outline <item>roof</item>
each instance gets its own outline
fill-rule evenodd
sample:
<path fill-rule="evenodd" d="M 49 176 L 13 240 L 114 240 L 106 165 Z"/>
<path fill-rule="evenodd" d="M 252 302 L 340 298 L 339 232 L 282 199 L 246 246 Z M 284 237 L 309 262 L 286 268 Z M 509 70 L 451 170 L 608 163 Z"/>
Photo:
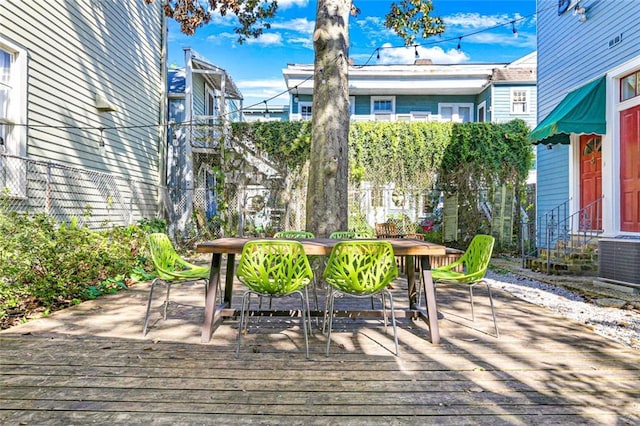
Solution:
<path fill-rule="evenodd" d="M 226 98 L 242 100 L 243 96 L 231 77 L 225 70 L 208 62 L 191 50 L 191 66 L 194 74 L 198 74 L 202 75 L 205 81 L 212 87 L 218 90 L 222 90 L 222 83 L 224 79 L 224 89 Z M 174 68 L 168 70 L 168 91 L 170 95 L 181 94 L 185 94 L 185 87 L 186 73 L 184 68 Z"/>
<path fill-rule="evenodd" d="M 511 63 L 430 64 L 423 61 L 414 64 L 349 66 L 349 95 L 473 95 L 481 93 L 498 76 L 499 81 L 536 82 L 536 58 L 535 52 Z M 283 73 L 289 91 L 294 90 L 301 94 L 312 94 L 313 86 L 314 64 L 289 64 Z M 496 74 L 496 70 L 501 70 Z"/>

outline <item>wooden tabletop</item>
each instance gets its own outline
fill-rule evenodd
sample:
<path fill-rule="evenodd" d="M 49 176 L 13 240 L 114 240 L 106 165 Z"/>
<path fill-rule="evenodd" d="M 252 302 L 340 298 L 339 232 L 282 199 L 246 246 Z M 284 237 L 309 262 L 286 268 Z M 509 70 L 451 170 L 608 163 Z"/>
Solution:
<path fill-rule="evenodd" d="M 441 256 L 446 254 L 446 246 L 424 241 L 411 239 L 376 239 L 373 241 L 387 241 L 392 245 L 395 255 L 402 256 L 409 256 L 413 255 L 420 256 Z M 246 238 L 231 237 L 205 241 L 197 244 L 196 251 L 200 253 L 225 253 L 240 254 L 245 243 L 249 241 L 262 240 L 275 240 L 272 238 Z M 334 245 L 339 242 L 344 240 L 324 238 L 316 238 L 312 239 L 301 239 L 295 240 L 302 244 L 307 255 L 329 255 Z"/>

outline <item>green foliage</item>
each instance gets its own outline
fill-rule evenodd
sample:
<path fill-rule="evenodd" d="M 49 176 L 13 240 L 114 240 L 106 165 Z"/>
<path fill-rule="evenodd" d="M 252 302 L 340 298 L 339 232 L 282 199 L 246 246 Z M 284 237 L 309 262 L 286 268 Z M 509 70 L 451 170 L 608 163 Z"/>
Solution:
<path fill-rule="evenodd" d="M 448 194 L 458 194 L 458 228 L 463 231 L 462 240 L 468 240 L 474 235 L 480 233 L 490 233 L 490 223 L 478 208 L 482 202 L 493 200 L 493 192 L 503 185 L 511 186 L 516 189 L 517 198 L 520 199 L 533 157 L 533 152 L 527 138 L 529 130 L 523 120 L 514 120 L 505 124 L 482 123 L 467 123 L 455 124 L 452 129 L 451 142 L 444 153 L 438 172 L 438 188 Z"/>
<path fill-rule="evenodd" d="M 430 14 L 434 9 L 431 0 L 401 0 L 399 5 L 393 2 L 390 11 L 386 16 L 385 22 L 385 26 L 393 31 L 404 40 L 406 45 L 413 44 L 417 35 L 424 39 L 434 35 L 442 34 L 445 30 L 445 26 L 443 20 L 439 17 L 431 17 Z"/>
<path fill-rule="evenodd" d="M 232 130 L 233 137 L 242 140 L 250 140 L 261 150 L 269 155 L 270 159 L 279 164 L 283 164 L 290 170 L 297 170 L 302 167 L 309 158 L 311 142 L 311 122 L 307 121 L 283 121 L 275 122 L 232 123 Z"/>
<path fill-rule="evenodd" d="M 349 133 L 349 147 L 350 185 L 357 187 L 363 182 L 370 182 L 376 189 L 386 184 L 394 184 L 394 196 L 418 198 L 435 188 L 449 194 L 458 193 L 460 205 L 459 227 L 463 230 L 463 239 L 478 233 L 489 233 L 490 225 L 478 209 L 483 194 L 491 200 L 494 189 L 504 185 L 514 186 L 519 200 L 532 160 L 532 151 L 527 139 L 529 129 L 521 119 L 502 124 L 488 123 L 393 122 L 352 122 Z M 273 161 L 280 166 L 283 175 L 296 176 L 288 185 L 298 184 L 305 179 L 303 175 L 304 165 L 309 161 L 311 138 L 311 124 L 307 121 L 233 123 L 233 137 L 238 140 L 251 141 Z M 362 223 L 362 213 L 354 210 L 355 203 L 351 203 L 350 229 L 367 227 Z M 439 234 L 433 238 L 442 238 Z"/>
<path fill-rule="evenodd" d="M 49 309 L 72 304 L 126 287 L 131 278 L 124 278 L 133 271 L 137 277 L 145 277 L 144 267 L 150 268 L 146 261 L 143 226 L 116 227 L 100 231 L 93 231 L 80 224 L 76 217 L 68 223 L 56 223 L 54 219 L 42 213 L 32 215 L 14 212 L 0 213 L 0 262 L 0 319 L 4 320 L 8 312 L 24 306 L 26 302 Z M 151 220 L 144 223 L 146 227 L 159 227 L 159 222 Z"/>

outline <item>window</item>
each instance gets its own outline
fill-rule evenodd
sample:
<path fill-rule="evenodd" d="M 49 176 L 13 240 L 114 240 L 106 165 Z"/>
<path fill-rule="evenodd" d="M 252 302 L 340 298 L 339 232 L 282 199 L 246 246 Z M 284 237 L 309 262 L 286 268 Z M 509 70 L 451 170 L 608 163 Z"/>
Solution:
<path fill-rule="evenodd" d="M 395 111 L 395 97 L 389 97 L 371 96 L 371 114 L 393 114 Z"/>
<path fill-rule="evenodd" d="M 0 139 L 0 153 L 18 157 L 26 156 L 26 109 L 27 54 L 25 50 L 14 44 L 0 37 Z M 26 196 L 26 165 L 23 159 L 10 157 L 0 158 L 0 189 L 7 188 L 10 196 L 21 197 Z"/>
<path fill-rule="evenodd" d="M 637 96 L 640 95 L 640 90 L 639 86 L 640 78 L 640 71 L 633 72 L 634 73 L 622 78 L 620 82 L 621 86 L 620 91 L 620 101 L 624 101 Z"/>
<path fill-rule="evenodd" d="M 529 102 L 528 89 L 511 89 L 511 114 L 525 114 L 529 112 L 528 104 Z"/>
<path fill-rule="evenodd" d="M 466 122 L 473 121 L 472 112 L 473 104 L 439 104 L 438 109 L 441 121 Z"/>
<path fill-rule="evenodd" d="M 478 106 L 477 111 L 477 121 L 480 122 L 485 122 L 486 120 L 486 102 L 483 102 Z"/>
<path fill-rule="evenodd" d="M 355 96 L 350 96 L 349 99 L 349 108 L 350 116 L 356 115 L 355 114 Z"/>
<path fill-rule="evenodd" d="M 301 118 L 301 119 L 306 121 L 311 120 L 312 116 L 312 103 L 310 102 L 299 102 L 299 111 Z"/>

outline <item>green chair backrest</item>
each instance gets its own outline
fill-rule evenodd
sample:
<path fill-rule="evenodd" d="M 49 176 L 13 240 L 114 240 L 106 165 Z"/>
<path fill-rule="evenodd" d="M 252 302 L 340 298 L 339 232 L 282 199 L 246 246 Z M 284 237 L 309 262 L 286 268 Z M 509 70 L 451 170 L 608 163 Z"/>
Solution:
<path fill-rule="evenodd" d="M 172 280 L 183 279 L 191 277 L 195 278 L 202 277 L 206 277 L 208 273 L 208 268 L 195 266 L 183 260 L 175 250 L 168 236 L 163 233 L 153 233 L 148 235 L 147 239 L 152 261 L 156 270 L 158 277 L 165 280 Z"/>
<path fill-rule="evenodd" d="M 375 294 L 385 288 L 399 275 L 392 247 L 387 241 L 364 241 L 350 241 L 338 242 L 333 248 L 325 269 L 323 277 L 331 286 L 345 293 L 359 295 Z"/>
<path fill-rule="evenodd" d="M 262 294 L 279 295 L 285 295 L 303 288 L 313 279 L 313 273 L 301 243 L 293 241 L 257 240 L 248 242 L 244 245 L 237 269 L 237 275 L 240 281 L 252 290 Z"/>
<path fill-rule="evenodd" d="M 474 236 L 468 248 L 459 260 L 464 266 L 464 282 L 473 282 L 481 280 L 484 276 L 487 270 L 491 258 L 495 240 L 494 236 L 478 234 Z"/>
<path fill-rule="evenodd" d="M 338 231 L 331 233 L 328 238 L 335 239 L 352 239 L 356 238 L 356 233 L 352 231 Z"/>
<path fill-rule="evenodd" d="M 274 234 L 274 238 L 291 239 L 304 239 L 315 238 L 315 235 L 313 233 L 306 231 L 280 231 Z"/>

